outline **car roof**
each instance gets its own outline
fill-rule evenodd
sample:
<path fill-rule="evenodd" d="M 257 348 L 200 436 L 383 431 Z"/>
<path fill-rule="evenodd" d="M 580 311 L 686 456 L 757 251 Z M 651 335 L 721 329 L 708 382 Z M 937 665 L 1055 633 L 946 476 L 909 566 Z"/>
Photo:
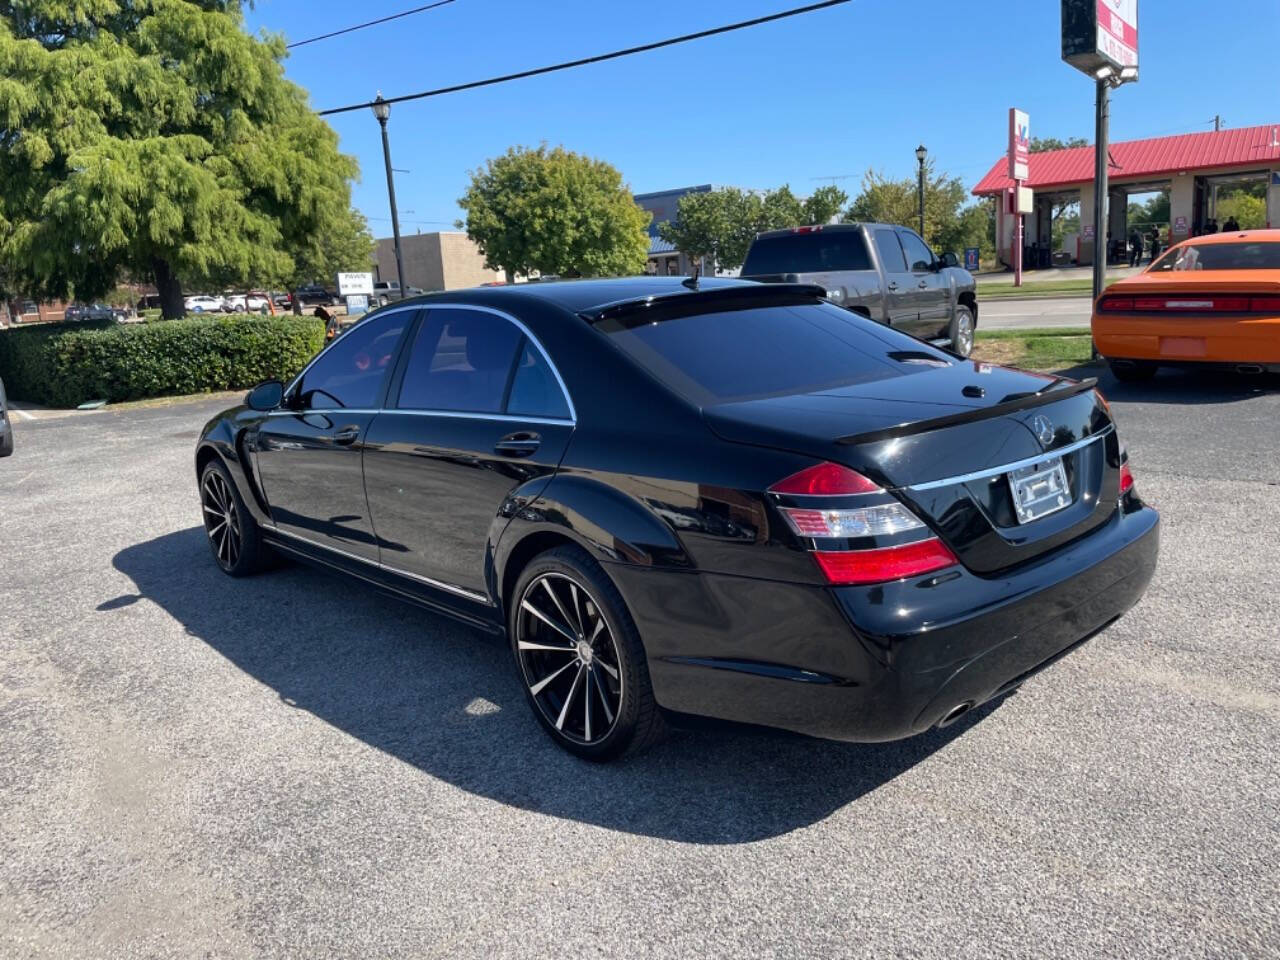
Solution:
<path fill-rule="evenodd" d="M 1193 243 L 1197 245 L 1216 244 L 1236 242 L 1247 242 L 1280 243 L 1280 229 L 1251 229 L 1253 230 L 1234 231 L 1197 236 L 1180 242 L 1174 246 L 1181 246 Z"/>
<path fill-rule="evenodd" d="M 769 286 L 731 278 L 700 278 L 696 288 L 686 285 L 687 277 L 664 277 L 638 276 L 633 277 L 522 283 L 488 287 L 478 287 L 433 293 L 398 301 L 396 305 L 469 302 L 499 308 L 505 305 L 516 308 L 523 304 L 550 304 L 576 314 L 592 312 L 602 307 L 630 301 L 641 301 L 657 297 L 696 297 L 699 293 L 732 288 L 758 288 L 765 294 Z"/>
<path fill-rule="evenodd" d="M 883 227 L 893 229 L 912 229 L 897 225 L 872 222 L 849 222 L 851 223 L 828 224 L 808 226 L 798 226 L 761 232 L 756 235 L 757 239 L 793 235 L 800 235 L 812 233 L 845 232 L 852 232 L 867 228 Z"/>

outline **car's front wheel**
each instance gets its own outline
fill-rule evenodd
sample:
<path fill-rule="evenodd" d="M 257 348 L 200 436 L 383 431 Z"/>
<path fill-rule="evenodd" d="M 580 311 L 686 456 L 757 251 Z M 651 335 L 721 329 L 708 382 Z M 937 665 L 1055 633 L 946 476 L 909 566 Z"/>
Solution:
<path fill-rule="evenodd" d="M 647 664 L 639 635 L 621 596 L 600 566 L 578 547 L 563 546 L 537 556 L 521 574 L 512 595 L 508 619 L 509 637 L 526 695 L 540 724 L 561 747 L 584 759 L 600 762 L 643 749 L 661 737 L 666 727 L 653 696 Z"/>
<path fill-rule="evenodd" d="M 202 511 L 206 532 L 215 561 L 223 572 L 236 577 L 247 576 L 260 570 L 267 564 L 269 547 L 262 541 L 258 524 L 249 513 L 225 466 L 216 459 L 207 464 L 201 474 L 200 488 Z"/>

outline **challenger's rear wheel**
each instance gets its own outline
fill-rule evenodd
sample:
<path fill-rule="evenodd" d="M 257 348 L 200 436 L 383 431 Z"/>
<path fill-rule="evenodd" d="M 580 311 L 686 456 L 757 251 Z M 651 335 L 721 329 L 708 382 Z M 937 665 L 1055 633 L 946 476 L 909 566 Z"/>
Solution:
<path fill-rule="evenodd" d="M 541 725 L 560 746 L 581 758 L 599 762 L 643 749 L 660 737 L 665 728 L 653 696 L 644 651 L 637 631 L 619 592 L 600 567 L 580 548 L 565 546 L 541 554 L 523 571 L 512 594 L 508 622 L 512 648 L 527 697 Z"/>
<path fill-rule="evenodd" d="M 220 461 L 212 460 L 202 471 L 200 485 L 201 500 L 204 523 L 211 550 L 219 568 L 230 576 L 241 577 L 257 572 L 267 564 L 269 548 L 262 541 L 258 525 L 246 508 L 225 466 Z"/>

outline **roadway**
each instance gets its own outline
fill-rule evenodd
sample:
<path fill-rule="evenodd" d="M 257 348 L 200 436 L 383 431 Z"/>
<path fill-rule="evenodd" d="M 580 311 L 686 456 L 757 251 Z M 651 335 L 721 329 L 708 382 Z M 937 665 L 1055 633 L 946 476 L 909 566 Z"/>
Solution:
<path fill-rule="evenodd" d="M 1089 327 L 1091 300 L 1087 297 L 1075 297 L 983 300 L 979 294 L 979 331 L 986 330 L 1051 327 Z"/>

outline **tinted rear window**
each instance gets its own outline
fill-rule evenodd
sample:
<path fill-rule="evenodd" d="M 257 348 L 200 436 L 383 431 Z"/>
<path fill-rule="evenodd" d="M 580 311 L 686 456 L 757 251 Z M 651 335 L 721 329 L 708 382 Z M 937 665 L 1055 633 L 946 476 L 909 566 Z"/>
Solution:
<path fill-rule="evenodd" d="M 757 238 L 752 244 L 742 270 L 743 276 L 755 276 L 792 273 L 813 273 L 872 269 L 864 241 L 859 231 L 831 231 Z"/>
<path fill-rule="evenodd" d="M 624 327 L 612 324 L 600 326 L 625 352 L 674 391 L 701 405 L 811 392 L 839 386 L 876 381 L 927 369 L 917 364 L 920 356 L 944 366 L 950 363 L 948 356 L 914 339 L 834 306 L 808 304 L 744 309 L 694 315 Z M 894 358 L 908 355 L 917 359 L 915 363 Z"/>
<path fill-rule="evenodd" d="M 1280 242 L 1241 242 L 1237 243 L 1220 243 L 1192 244 L 1171 250 L 1151 267 L 1148 272 L 1172 272 L 1214 270 L 1280 269 Z"/>

